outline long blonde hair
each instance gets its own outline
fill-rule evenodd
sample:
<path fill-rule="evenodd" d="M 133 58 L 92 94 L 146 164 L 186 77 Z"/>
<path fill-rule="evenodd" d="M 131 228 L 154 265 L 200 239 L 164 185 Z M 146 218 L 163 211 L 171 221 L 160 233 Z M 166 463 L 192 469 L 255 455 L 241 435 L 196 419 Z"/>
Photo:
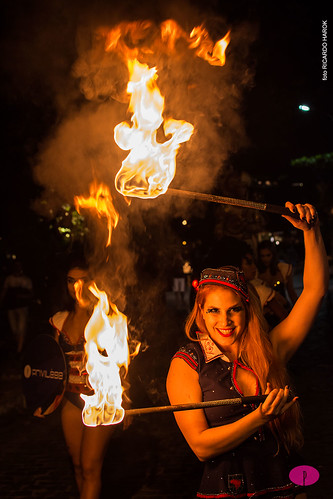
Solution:
<path fill-rule="evenodd" d="M 285 366 L 278 360 L 274 354 L 273 349 L 268 333 L 268 326 L 263 315 L 262 309 L 259 298 L 255 289 L 248 283 L 248 289 L 250 298 L 248 303 L 240 294 L 246 313 L 246 326 L 237 341 L 239 342 L 239 359 L 245 366 L 252 368 L 257 375 L 262 394 L 266 389 L 267 382 L 269 382 L 272 388 L 282 388 L 289 383 L 288 376 Z M 269 423 L 271 429 L 278 442 L 282 442 L 288 452 L 293 448 L 300 448 L 303 444 L 303 437 L 300 428 L 301 417 L 299 405 L 297 402 L 283 414 Z M 208 293 L 219 286 L 209 284 L 203 286 L 198 290 L 194 306 L 186 321 L 185 328 L 185 332 L 188 338 L 197 342 L 194 329 L 194 324 L 201 332 L 207 332 L 201 310 L 204 305 Z"/>

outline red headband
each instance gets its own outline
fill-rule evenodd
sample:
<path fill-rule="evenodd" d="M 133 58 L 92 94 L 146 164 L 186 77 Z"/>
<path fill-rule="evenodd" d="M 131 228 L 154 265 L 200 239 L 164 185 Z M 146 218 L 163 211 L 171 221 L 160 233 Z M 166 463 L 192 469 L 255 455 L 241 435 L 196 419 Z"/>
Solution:
<path fill-rule="evenodd" d="M 227 267 L 223 267 L 216 269 L 207 268 L 202 271 L 200 276 L 199 287 L 203 285 L 208 284 L 220 285 L 228 287 L 238 292 L 249 302 L 249 295 L 244 273 L 236 267 L 229 266 Z"/>

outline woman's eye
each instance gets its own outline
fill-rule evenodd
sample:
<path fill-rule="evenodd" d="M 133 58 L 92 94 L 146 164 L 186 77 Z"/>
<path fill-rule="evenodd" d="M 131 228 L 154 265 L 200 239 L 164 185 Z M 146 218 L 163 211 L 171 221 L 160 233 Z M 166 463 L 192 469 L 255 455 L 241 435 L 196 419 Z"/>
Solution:
<path fill-rule="evenodd" d="M 233 312 L 239 312 L 243 310 L 243 307 L 241 306 L 237 306 L 235 307 L 234 307 L 230 310 Z"/>
<path fill-rule="evenodd" d="M 206 313 L 208 314 L 209 313 L 219 313 L 219 309 L 217 308 L 211 308 L 207 309 Z"/>

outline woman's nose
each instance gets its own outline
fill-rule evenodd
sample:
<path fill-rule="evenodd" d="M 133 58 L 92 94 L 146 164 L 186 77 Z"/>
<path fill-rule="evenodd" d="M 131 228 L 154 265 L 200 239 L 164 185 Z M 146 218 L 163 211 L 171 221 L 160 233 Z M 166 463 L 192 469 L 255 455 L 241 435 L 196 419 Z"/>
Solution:
<path fill-rule="evenodd" d="M 222 326 L 226 326 L 230 324 L 231 320 L 231 319 L 228 313 L 227 312 L 225 313 L 221 313 L 220 318 L 220 322 Z"/>

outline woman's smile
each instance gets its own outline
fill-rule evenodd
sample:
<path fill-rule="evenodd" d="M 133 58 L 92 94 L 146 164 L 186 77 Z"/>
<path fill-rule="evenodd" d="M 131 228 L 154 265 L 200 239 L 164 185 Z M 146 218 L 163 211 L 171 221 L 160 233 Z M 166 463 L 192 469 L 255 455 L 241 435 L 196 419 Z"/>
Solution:
<path fill-rule="evenodd" d="M 216 329 L 221 336 L 225 337 L 229 337 L 234 333 L 235 327 L 231 328 L 224 329 L 216 327 Z"/>

